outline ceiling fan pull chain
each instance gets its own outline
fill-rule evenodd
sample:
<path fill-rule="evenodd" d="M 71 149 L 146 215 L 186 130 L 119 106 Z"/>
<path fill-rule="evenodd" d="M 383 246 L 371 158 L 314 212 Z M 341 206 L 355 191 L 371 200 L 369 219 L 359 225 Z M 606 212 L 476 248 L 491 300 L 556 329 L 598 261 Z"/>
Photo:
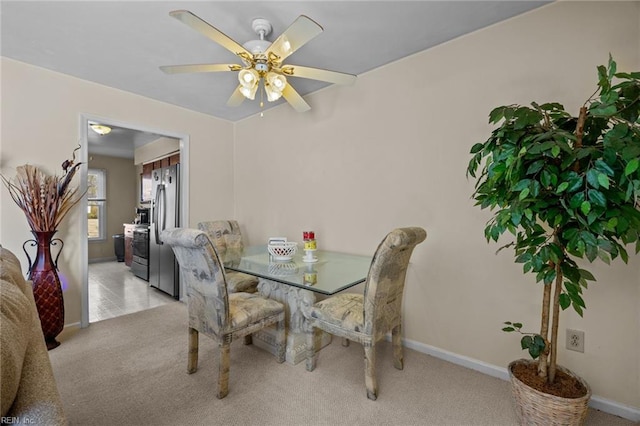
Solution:
<path fill-rule="evenodd" d="M 261 107 L 260 117 L 263 117 L 264 115 L 264 90 L 260 90 L 260 109 Z M 263 87 L 264 85 L 264 80 L 263 82 Z"/>

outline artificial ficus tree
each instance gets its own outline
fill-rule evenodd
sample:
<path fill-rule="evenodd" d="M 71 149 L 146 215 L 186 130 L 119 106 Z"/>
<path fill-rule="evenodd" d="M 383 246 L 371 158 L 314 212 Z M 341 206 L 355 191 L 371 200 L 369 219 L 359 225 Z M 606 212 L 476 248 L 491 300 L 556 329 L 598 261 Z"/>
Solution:
<path fill-rule="evenodd" d="M 589 281 L 595 281 L 593 274 L 578 265 L 579 259 L 609 261 L 619 257 L 626 263 L 628 259 L 628 246 L 635 243 L 635 252 L 640 251 L 640 212 L 637 207 L 640 188 L 640 72 L 617 73 L 615 61 L 610 56 L 608 66 L 599 65 L 597 90 L 588 98 L 575 118 L 558 103 L 501 106 L 490 112 L 490 123 L 499 125 L 485 142 L 475 144 L 471 149 L 472 158 L 468 164 L 467 175 L 477 179 L 473 196 L 479 208 L 492 210 L 492 215 L 484 230 L 485 237 L 496 242 L 507 232 L 514 236 L 515 240 L 503 246 L 513 248 L 516 262 L 522 264 L 524 273 L 534 273 L 543 290 L 540 333 L 523 333 L 521 345 L 534 359 L 538 358 L 538 373 L 551 384 L 556 376 L 559 319 L 560 311 L 572 307 L 581 317 L 586 306 L 582 295 Z M 503 330 L 521 332 L 522 323 L 507 322 Z"/>

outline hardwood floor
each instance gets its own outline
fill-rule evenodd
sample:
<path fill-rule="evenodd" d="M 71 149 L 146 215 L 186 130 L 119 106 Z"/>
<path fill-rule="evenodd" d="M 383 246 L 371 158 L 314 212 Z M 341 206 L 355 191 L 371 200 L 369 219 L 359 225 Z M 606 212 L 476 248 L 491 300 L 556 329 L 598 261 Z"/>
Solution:
<path fill-rule="evenodd" d="M 112 262 L 89 263 L 89 322 L 94 322 L 123 315 L 148 309 L 176 301 L 172 297 L 149 286 L 148 282 L 136 277 L 123 262 Z"/>

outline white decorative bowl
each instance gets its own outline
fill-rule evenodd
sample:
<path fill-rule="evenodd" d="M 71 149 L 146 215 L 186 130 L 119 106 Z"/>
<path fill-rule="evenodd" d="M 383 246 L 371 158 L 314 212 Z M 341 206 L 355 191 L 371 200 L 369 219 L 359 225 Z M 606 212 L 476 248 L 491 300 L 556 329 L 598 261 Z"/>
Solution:
<path fill-rule="evenodd" d="M 282 261 L 290 261 L 297 251 L 297 242 L 279 242 L 281 243 L 269 244 L 268 247 L 268 252 L 273 256 L 275 260 Z"/>

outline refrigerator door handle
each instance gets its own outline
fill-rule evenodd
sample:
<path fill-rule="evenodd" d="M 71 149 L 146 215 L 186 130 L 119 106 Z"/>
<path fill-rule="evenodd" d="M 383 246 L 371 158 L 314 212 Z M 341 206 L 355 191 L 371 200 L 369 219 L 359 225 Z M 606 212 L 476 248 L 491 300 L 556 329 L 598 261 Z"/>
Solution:
<path fill-rule="evenodd" d="M 162 214 L 163 220 L 162 231 L 164 228 L 164 197 L 163 195 L 161 199 L 161 194 L 164 195 L 164 188 L 164 184 L 158 184 L 156 194 L 156 198 L 154 201 L 154 215 L 153 215 L 155 243 L 159 245 L 163 243 L 162 242 L 159 236 L 160 228 L 159 222 L 160 214 L 159 212 L 162 208 Z"/>
<path fill-rule="evenodd" d="M 166 207 L 167 202 L 166 197 L 167 199 L 166 192 L 166 187 L 164 184 L 159 188 L 162 193 L 161 204 L 161 216 L 162 222 L 161 231 L 164 231 L 166 228 Z M 163 243 L 160 239 L 160 244 L 164 244 Z"/>

